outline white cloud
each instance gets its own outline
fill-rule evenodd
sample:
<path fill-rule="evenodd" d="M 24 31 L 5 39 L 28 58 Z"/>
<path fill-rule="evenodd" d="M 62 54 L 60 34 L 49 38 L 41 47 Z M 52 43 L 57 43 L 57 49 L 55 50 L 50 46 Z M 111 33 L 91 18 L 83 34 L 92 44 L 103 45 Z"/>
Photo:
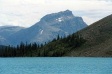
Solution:
<path fill-rule="evenodd" d="M 82 16 L 83 20 L 87 23 L 89 24 L 87 25 L 89 25 L 98 20 L 100 19 L 98 18 L 93 18 L 85 16 Z"/>
<path fill-rule="evenodd" d="M 32 25 L 40 20 L 40 18 L 47 14 L 53 13 L 56 12 L 63 11 L 67 9 L 72 10 L 74 14 L 74 15 L 78 16 L 82 16 L 84 18 L 85 22 L 89 23 L 88 24 L 92 23 L 97 20 L 106 16 L 112 13 L 112 2 L 108 0 L 0 0 L 0 25 L 14 25 L 25 26 L 27 27 Z"/>

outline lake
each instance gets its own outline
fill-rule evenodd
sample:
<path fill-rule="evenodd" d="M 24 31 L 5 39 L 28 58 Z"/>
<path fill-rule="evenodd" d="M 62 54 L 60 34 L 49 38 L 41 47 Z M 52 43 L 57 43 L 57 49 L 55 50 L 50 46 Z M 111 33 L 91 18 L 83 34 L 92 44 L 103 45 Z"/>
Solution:
<path fill-rule="evenodd" d="M 39 58 L 33 57 L 35 58 L 0 58 L 0 74 L 112 74 L 112 58 L 86 58 L 70 57 L 50 58 L 44 58 L 44 57 Z"/>

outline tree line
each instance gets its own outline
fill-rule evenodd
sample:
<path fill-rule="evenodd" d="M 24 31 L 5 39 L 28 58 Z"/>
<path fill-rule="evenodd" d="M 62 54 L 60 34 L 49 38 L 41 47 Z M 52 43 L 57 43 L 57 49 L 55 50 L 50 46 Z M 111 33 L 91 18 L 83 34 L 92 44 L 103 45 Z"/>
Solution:
<path fill-rule="evenodd" d="M 54 39 L 50 42 L 44 44 L 30 43 L 28 45 L 27 41 L 26 43 L 21 42 L 19 46 L 18 44 L 16 47 L 9 46 L 11 45 L 1 48 L 0 49 L 0 57 L 60 57 L 64 55 L 72 50 L 73 50 L 78 47 L 79 47 L 86 42 L 86 40 L 82 38 L 79 34 L 73 34 L 68 36 L 63 38 L 58 35 L 57 38 Z"/>

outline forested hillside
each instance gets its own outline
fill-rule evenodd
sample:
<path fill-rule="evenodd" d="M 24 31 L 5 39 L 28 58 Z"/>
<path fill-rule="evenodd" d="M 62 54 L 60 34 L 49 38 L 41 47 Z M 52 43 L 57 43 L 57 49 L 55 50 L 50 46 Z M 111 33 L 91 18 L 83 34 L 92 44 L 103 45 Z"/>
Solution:
<path fill-rule="evenodd" d="M 79 51 L 73 51 L 65 56 L 81 56 L 96 57 L 112 57 L 112 15 L 110 15 L 106 17 L 101 19 L 101 20 L 98 21 L 94 23 L 88 27 L 78 32 L 86 41 L 86 43 L 82 46 L 79 48 L 76 49 Z"/>
<path fill-rule="evenodd" d="M 73 34 L 71 35 L 70 35 L 67 37 L 61 38 L 58 34 L 58 37 L 52 41 L 46 44 L 45 42 L 45 44 L 41 44 L 41 45 L 35 43 L 29 44 L 25 43 L 27 44 L 22 43 L 16 47 L 6 46 L 8 47 L 2 48 L 0 50 L 0 56 L 3 57 L 59 57 L 65 55 L 67 53 L 72 52 L 70 51 L 78 47 L 79 47 L 84 43 L 87 41 L 83 39 L 80 35 L 76 34 L 75 35 Z"/>

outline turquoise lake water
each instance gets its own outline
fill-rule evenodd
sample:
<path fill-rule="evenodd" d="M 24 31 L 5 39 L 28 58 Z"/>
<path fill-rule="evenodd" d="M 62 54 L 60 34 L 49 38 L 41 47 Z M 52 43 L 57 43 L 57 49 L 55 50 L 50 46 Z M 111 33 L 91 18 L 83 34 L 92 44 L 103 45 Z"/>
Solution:
<path fill-rule="evenodd" d="M 79 58 L 73 57 L 73 58 L 68 57 L 60 58 L 38 58 L 34 57 L 36 58 L 0 58 L 0 74 L 112 74 L 112 58 Z"/>

